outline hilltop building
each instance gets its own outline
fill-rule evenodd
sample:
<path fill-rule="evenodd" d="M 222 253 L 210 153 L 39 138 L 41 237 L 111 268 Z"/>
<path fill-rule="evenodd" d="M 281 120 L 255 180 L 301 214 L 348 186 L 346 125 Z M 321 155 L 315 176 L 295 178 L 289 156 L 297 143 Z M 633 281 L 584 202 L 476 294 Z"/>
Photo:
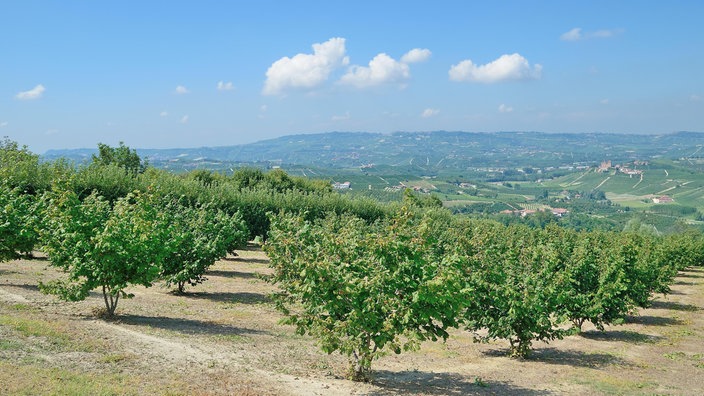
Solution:
<path fill-rule="evenodd" d="M 653 202 L 657 204 L 660 203 L 670 203 L 674 202 L 674 199 L 668 196 L 659 196 L 661 197 L 657 197 L 653 198 Z"/>

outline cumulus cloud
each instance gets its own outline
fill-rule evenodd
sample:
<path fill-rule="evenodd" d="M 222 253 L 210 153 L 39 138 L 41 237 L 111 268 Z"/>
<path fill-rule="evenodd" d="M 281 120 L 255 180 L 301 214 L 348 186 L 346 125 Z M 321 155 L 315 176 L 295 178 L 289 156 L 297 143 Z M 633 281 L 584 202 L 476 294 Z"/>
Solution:
<path fill-rule="evenodd" d="M 695 102 L 701 101 L 702 97 L 696 94 L 693 94 L 689 96 L 690 101 Z"/>
<path fill-rule="evenodd" d="M 166 117 L 170 114 L 166 111 L 163 111 L 159 113 L 160 117 Z"/>
<path fill-rule="evenodd" d="M 350 67 L 348 71 L 340 80 L 340 84 L 351 85 L 360 88 L 382 85 L 383 84 L 403 81 L 410 78 L 410 69 L 408 64 L 397 61 L 384 53 L 380 53 L 371 60 L 367 67 L 354 65 Z"/>
<path fill-rule="evenodd" d="M 603 98 L 605 99 L 601 99 L 600 102 L 603 105 L 608 105 L 610 101 L 608 98 Z"/>
<path fill-rule="evenodd" d="M 234 90 L 234 87 L 232 82 L 228 82 L 220 81 L 217 84 L 217 90 L 222 91 L 227 91 Z"/>
<path fill-rule="evenodd" d="M 180 95 L 190 93 L 190 92 L 185 86 L 179 85 L 175 88 L 174 92 Z"/>
<path fill-rule="evenodd" d="M 431 51 L 427 49 L 416 48 L 411 50 L 405 54 L 401 58 L 401 62 L 406 64 L 422 62 L 427 60 L 431 55 Z"/>
<path fill-rule="evenodd" d="M 583 32 L 581 28 L 574 28 L 569 31 L 564 33 L 560 36 L 560 40 L 565 41 L 577 41 L 595 38 L 609 38 L 614 36 L 623 32 L 623 29 L 604 29 L 588 32 Z"/>
<path fill-rule="evenodd" d="M 30 90 L 17 93 L 16 98 L 20 100 L 32 100 L 41 98 L 46 89 L 42 84 L 39 84 Z"/>
<path fill-rule="evenodd" d="M 542 66 L 538 64 L 531 66 L 527 59 L 517 53 L 510 55 L 506 54 L 491 62 L 483 65 L 476 65 L 470 60 L 465 60 L 451 67 L 449 71 L 449 77 L 451 81 L 466 82 L 493 83 L 510 80 L 524 80 L 539 79 L 541 76 Z"/>
<path fill-rule="evenodd" d="M 279 95 L 290 89 L 310 89 L 318 87 L 325 82 L 333 71 L 348 64 L 350 59 L 345 55 L 345 38 L 332 38 L 325 42 L 313 44 L 313 54 L 300 53 L 291 58 L 284 57 L 271 64 L 266 73 L 266 79 L 263 91 L 263 95 Z"/>
<path fill-rule="evenodd" d="M 3 128 L 9 125 L 10 124 L 6 121 L 2 122 L 0 122 L 0 128 Z"/>
<path fill-rule="evenodd" d="M 500 104 L 498 108 L 498 111 L 502 113 L 509 113 L 514 111 L 513 107 L 504 104 Z"/>
<path fill-rule="evenodd" d="M 183 124 L 187 124 L 189 120 L 189 116 L 188 115 L 184 115 L 180 120 L 180 123 Z"/>
<path fill-rule="evenodd" d="M 427 108 L 422 112 L 421 117 L 425 118 L 429 118 L 437 115 L 440 111 L 437 109 L 429 108 Z"/>

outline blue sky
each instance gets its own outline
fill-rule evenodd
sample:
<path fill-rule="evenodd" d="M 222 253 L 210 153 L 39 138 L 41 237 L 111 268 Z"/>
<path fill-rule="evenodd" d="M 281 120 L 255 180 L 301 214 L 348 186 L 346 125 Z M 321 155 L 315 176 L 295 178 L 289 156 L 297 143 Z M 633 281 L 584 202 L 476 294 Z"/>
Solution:
<path fill-rule="evenodd" d="M 704 2 L 698 1 L 358 1 L 124 1 L 114 2 L 25 0 L 0 3 L 0 136 L 8 136 L 38 153 L 54 148 L 95 147 L 98 142 L 116 144 L 120 141 L 137 148 L 196 147 L 240 144 L 289 134 L 334 131 L 505 131 L 663 133 L 682 130 L 704 131 Z"/>

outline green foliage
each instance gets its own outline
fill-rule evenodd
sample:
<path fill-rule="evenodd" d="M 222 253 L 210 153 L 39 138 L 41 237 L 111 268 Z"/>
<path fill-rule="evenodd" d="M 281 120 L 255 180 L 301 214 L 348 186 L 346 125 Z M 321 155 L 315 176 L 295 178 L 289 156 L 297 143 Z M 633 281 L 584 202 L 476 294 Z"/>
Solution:
<path fill-rule="evenodd" d="M 318 339 L 324 351 L 330 353 L 337 351 L 350 357 L 350 379 L 369 380 L 372 362 L 388 349 L 397 353 L 417 347 L 420 340 L 447 338 L 447 327 L 457 326 L 456 317 L 460 304 L 460 286 L 453 256 L 441 257 L 442 243 L 435 236 L 434 218 L 426 216 L 418 219 L 405 211 L 390 219 L 382 220 L 370 225 L 355 216 L 330 214 L 327 218 L 310 222 L 301 215 L 281 214 L 273 218 L 269 238 L 265 246 L 275 272 L 273 278 L 282 291 L 276 298 L 278 308 L 287 315 L 286 323 L 293 324 L 301 334 L 309 333 Z"/>
<path fill-rule="evenodd" d="M 0 140 L 0 181 L 11 188 L 17 188 L 20 192 L 30 194 L 37 194 L 47 189 L 51 183 L 51 176 L 52 170 L 50 164 L 41 164 L 37 155 L 30 152 L 26 146 L 20 147 L 17 143 L 6 138 Z"/>
<path fill-rule="evenodd" d="M 216 260 L 225 257 L 227 253 L 246 245 L 247 241 L 248 231 L 239 214 L 229 215 L 208 205 L 193 207 L 184 206 L 171 201 L 162 208 L 169 226 L 169 238 L 171 248 L 160 269 L 160 277 L 165 281 L 167 286 L 176 285 L 179 292 L 183 294 L 186 283 L 194 286 L 205 280 L 205 273 Z"/>
<path fill-rule="evenodd" d="M 578 233 L 574 238 L 574 245 L 565 264 L 561 277 L 560 311 L 570 320 L 577 331 L 581 331 L 582 325 L 587 321 L 593 323 L 598 329 L 603 330 L 605 325 L 614 323 L 623 317 L 633 309 L 634 304 L 627 296 L 629 279 L 622 267 L 617 242 L 619 238 L 617 234 L 600 232 Z"/>
<path fill-rule="evenodd" d="M 93 164 L 99 166 L 116 165 L 121 168 L 127 173 L 134 176 L 145 171 L 148 165 L 147 160 L 142 160 L 134 149 L 131 149 L 122 142 L 120 142 L 118 147 L 112 147 L 106 144 L 100 143 L 98 145 L 99 154 L 92 156 Z"/>
<path fill-rule="evenodd" d="M 23 194 L 17 188 L 11 189 L 4 184 L 0 184 L 0 261 L 4 261 L 18 258 L 23 255 L 31 255 L 32 251 L 39 241 L 38 229 L 40 222 L 40 212 L 41 208 L 34 196 Z"/>
<path fill-rule="evenodd" d="M 120 165 L 114 163 L 100 166 L 90 166 L 81 168 L 76 174 L 72 182 L 72 188 L 78 195 L 81 200 L 95 192 L 105 198 L 110 202 L 114 202 L 140 187 L 139 182 L 132 174 L 126 172 Z"/>
<path fill-rule="evenodd" d="M 85 300 L 90 290 L 101 287 L 108 315 L 113 316 L 120 297 L 132 297 L 124 291 L 129 285 L 136 284 L 150 286 L 158 274 L 159 267 L 170 250 L 170 242 L 168 238 L 168 225 L 151 195 L 135 192 L 117 200 L 114 207 L 100 195 L 90 194 L 82 203 L 73 191 L 58 188 L 46 197 L 47 210 L 45 231 L 43 238 L 45 249 L 52 264 L 67 272 L 68 278 L 40 286 L 45 292 L 56 294 L 61 298 L 70 301 Z"/>
<path fill-rule="evenodd" d="M 467 250 L 473 253 L 471 261 L 477 264 L 469 271 L 469 292 L 466 298 L 465 323 L 468 330 L 474 331 L 476 339 L 486 341 L 497 338 L 507 339 L 510 343 L 510 355 L 516 357 L 528 356 L 533 339 L 547 341 L 563 337 L 567 331 L 557 326 L 563 321 L 557 310 L 559 291 L 557 284 L 557 271 L 562 259 L 558 240 L 549 237 L 547 233 L 522 226 L 499 227 L 484 224 L 480 229 L 473 231 L 471 243 Z M 476 332 L 486 328 L 486 334 L 480 335 Z M 551 231 L 560 230 L 552 227 Z"/>
<path fill-rule="evenodd" d="M 428 195 L 424 196 L 416 193 L 410 188 L 405 188 L 403 196 L 403 203 L 407 205 L 423 208 L 437 208 L 442 207 L 442 202 L 437 196 L 433 195 Z"/>

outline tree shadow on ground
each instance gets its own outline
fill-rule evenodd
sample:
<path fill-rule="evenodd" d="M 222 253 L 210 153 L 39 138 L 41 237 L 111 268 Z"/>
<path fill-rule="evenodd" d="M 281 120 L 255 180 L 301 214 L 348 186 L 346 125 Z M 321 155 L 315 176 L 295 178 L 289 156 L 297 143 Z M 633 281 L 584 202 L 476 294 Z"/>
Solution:
<path fill-rule="evenodd" d="M 580 333 L 583 338 L 600 341 L 618 341 L 636 344 L 655 343 L 664 339 L 663 337 L 639 333 L 639 332 L 627 330 L 612 330 L 602 331 L 594 330 Z"/>
<path fill-rule="evenodd" d="M 115 317 L 115 323 L 143 326 L 194 335 L 234 335 L 263 334 L 268 334 L 268 332 L 253 329 L 241 328 L 212 322 L 188 319 L 181 318 L 161 317 L 154 317 L 138 315 L 128 315 L 119 315 Z"/>
<path fill-rule="evenodd" d="M 555 365 L 564 365 L 576 367 L 593 368 L 602 368 L 611 365 L 621 365 L 626 366 L 630 364 L 624 360 L 611 354 L 605 353 L 589 353 L 573 350 L 567 350 L 550 347 L 533 349 L 527 358 L 517 359 L 528 362 L 532 361 Z M 484 355 L 502 357 L 508 357 L 508 349 L 500 349 L 498 350 L 492 350 L 483 352 Z"/>
<path fill-rule="evenodd" d="M 256 273 L 243 272 L 231 270 L 208 270 L 205 276 L 216 276 L 228 278 L 256 279 L 263 276 L 255 272 Z"/>
<path fill-rule="evenodd" d="M 0 269 L 0 277 L 3 277 L 8 275 L 17 274 L 20 272 L 8 269 Z"/>
<path fill-rule="evenodd" d="M 695 305 L 689 304 L 684 304 L 672 301 L 667 301 L 657 300 L 652 302 L 651 308 L 660 309 L 665 309 L 678 311 L 682 311 L 693 312 L 700 311 L 703 309 Z"/>
<path fill-rule="evenodd" d="M 183 294 L 183 297 L 197 299 L 204 299 L 219 302 L 223 302 L 247 304 L 259 304 L 271 302 L 271 299 L 265 294 L 260 293 L 242 292 L 197 292 L 195 293 L 187 293 Z"/>
<path fill-rule="evenodd" d="M 227 257 L 221 260 L 232 262 L 246 263 L 267 264 L 269 263 L 269 260 L 267 259 L 252 257 L 244 257 L 237 256 L 233 257 Z"/>
<path fill-rule="evenodd" d="M 680 272 L 677 276 L 677 277 L 682 278 L 704 278 L 704 275 L 702 275 L 697 271 L 693 271 L 689 270 L 685 272 Z"/>
<path fill-rule="evenodd" d="M 646 315 L 636 315 L 638 316 L 627 315 L 624 319 L 624 323 L 635 324 L 647 325 L 654 326 L 666 326 L 679 325 L 684 324 L 682 320 L 674 318 L 662 317 Z"/>
<path fill-rule="evenodd" d="M 22 284 L 6 283 L 1 285 L 13 288 L 18 288 L 30 291 L 41 293 L 41 290 L 40 290 L 38 285 L 36 284 L 20 283 Z"/>
<path fill-rule="evenodd" d="M 408 394 L 451 395 L 546 395 L 550 392 L 522 388 L 512 384 L 500 381 L 484 380 L 478 377 L 468 377 L 453 373 L 438 373 L 419 371 L 396 372 L 376 369 L 373 384 L 382 389 L 375 389 L 367 394 L 372 395 L 404 395 Z"/>
<path fill-rule="evenodd" d="M 693 282 L 677 281 L 672 284 L 674 285 L 692 286 L 696 284 Z"/>

